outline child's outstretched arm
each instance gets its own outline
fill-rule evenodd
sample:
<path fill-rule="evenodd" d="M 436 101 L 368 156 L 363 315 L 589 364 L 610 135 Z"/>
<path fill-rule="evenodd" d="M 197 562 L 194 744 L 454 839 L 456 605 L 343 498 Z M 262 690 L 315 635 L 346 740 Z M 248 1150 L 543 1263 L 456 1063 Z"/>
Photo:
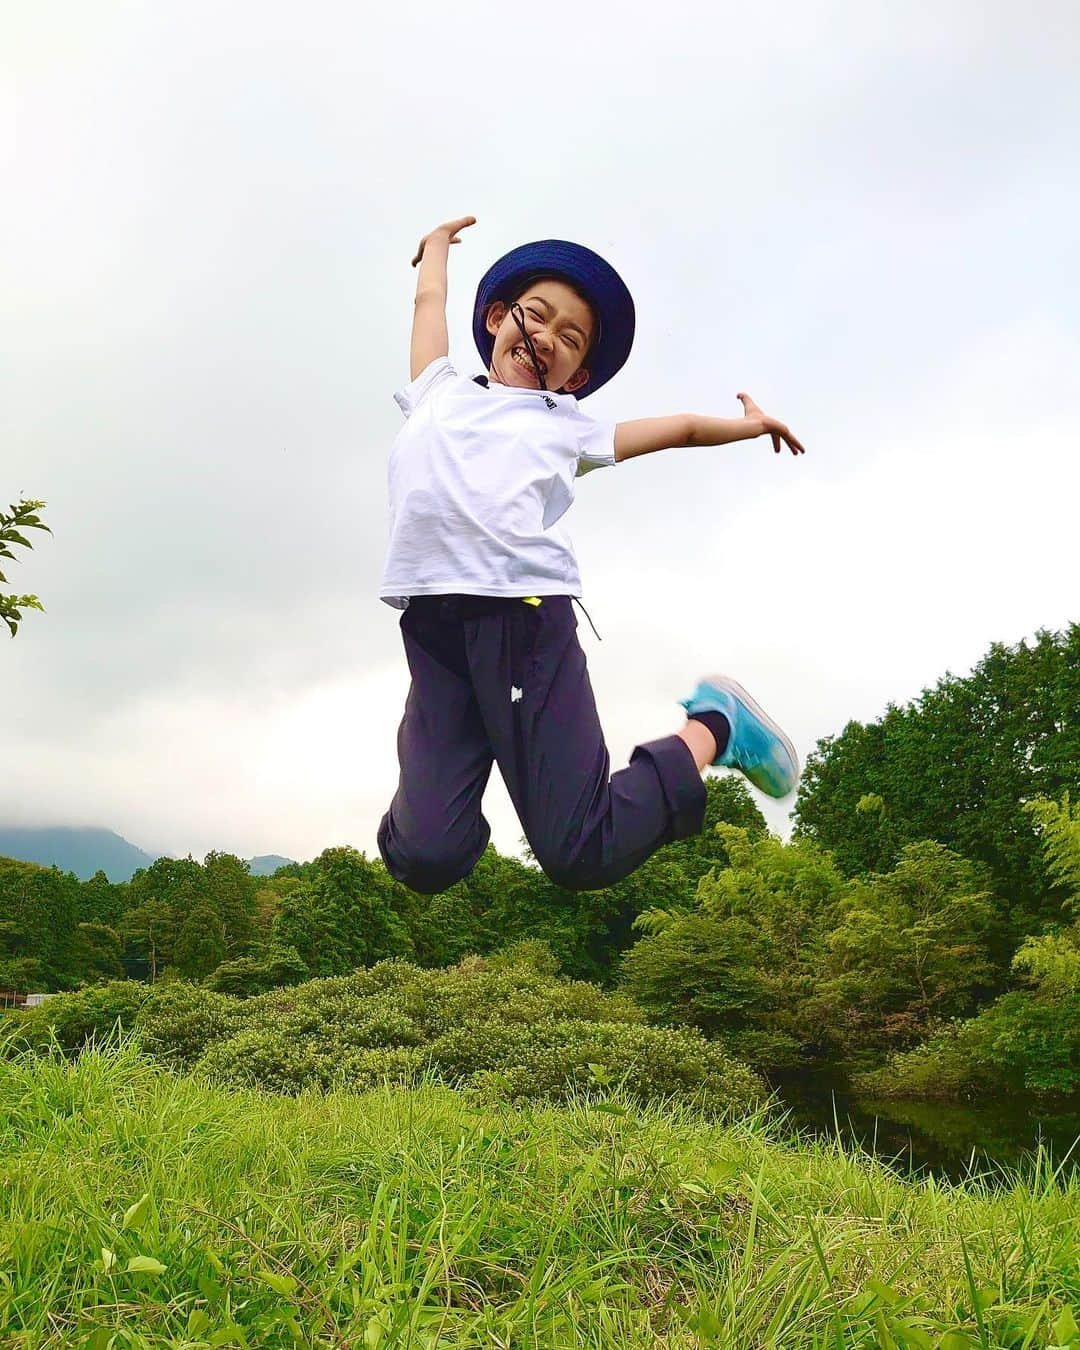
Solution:
<path fill-rule="evenodd" d="M 617 424 L 615 432 L 615 458 L 617 462 L 640 455 L 667 448 L 703 445 L 716 445 L 770 434 L 775 452 L 779 453 L 781 439 L 795 456 L 805 452 L 804 448 L 783 423 L 763 412 L 747 393 L 738 393 L 744 408 L 743 418 L 725 419 L 688 414 L 636 420 Z"/>
<path fill-rule="evenodd" d="M 412 265 L 420 264 L 416 292 L 410 356 L 410 380 L 415 379 L 433 360 L 448 355 L 448 336 L 445 312 L 447 293 L 447 261 L 450 244 L 459 243 L 458 231 L 475 223 L 475 217 L 469 216 L 444 223 L 422 238 Z"/>

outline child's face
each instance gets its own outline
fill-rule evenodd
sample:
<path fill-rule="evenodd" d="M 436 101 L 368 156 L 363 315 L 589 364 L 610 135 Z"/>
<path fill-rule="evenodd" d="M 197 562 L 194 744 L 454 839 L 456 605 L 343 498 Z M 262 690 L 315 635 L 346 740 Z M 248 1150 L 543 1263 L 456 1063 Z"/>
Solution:
<path fill-rule="evenodd" d="M 524 313 L 525 326 L 544 371 L 547 388 L 556 391 L 574 392 L 588 381 L 588 372 L 582 365 L 593 335 L 595 322 L 590 306 L 568 284 L 553 278 L 543 278 L 529 284 L 517 299 Z M 486 320 L 487 331 L 495 337 L 488 378 L 507 385 L 531 388 L 540 387 L 533 366 L 509 307 L 500 301 L 489 308 Z"/>

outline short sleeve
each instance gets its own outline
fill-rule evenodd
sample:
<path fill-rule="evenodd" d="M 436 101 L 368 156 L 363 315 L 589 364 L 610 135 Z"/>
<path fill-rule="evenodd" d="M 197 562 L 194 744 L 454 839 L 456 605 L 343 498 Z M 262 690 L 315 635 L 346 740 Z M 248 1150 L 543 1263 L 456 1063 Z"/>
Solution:
<path fill-rule="evenodd" d="M 448 357 L 439 357 L 432 361 L 412 380 L 394 394 L 394 398 L 405 417 L 410 416 L 431 392 L 435 388 L 443 382 L 456 376 L 456 372 Z"/>
<path fill-rule="evenodd" d="M 614 450 L 615 424 L 596 421 L 580 413 L 575 420 L 575 430 L 577 434 L 579 446 L 579 456 L 576 476 L 579 477 L 594 469 L 616 464 Z"/>

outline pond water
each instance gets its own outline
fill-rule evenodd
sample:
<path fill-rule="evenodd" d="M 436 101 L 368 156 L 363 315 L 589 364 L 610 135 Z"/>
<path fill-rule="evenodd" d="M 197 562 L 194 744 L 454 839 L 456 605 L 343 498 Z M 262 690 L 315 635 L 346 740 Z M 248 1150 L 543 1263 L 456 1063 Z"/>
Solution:
<path fill-rule="evenodd" d="M 1080 1097 L 1051 1103 L 1020 1099 L 958 1104 L 916 1100 L 862 1097 L 854 1094 L 845 1079 L 825 1074 L 778 1077 L 771 1083 L 779 1099 L 779 1108 L 790 1113 L 781 1133 L 841 1138 L 845 1148 L 855 1145 L 885 1161 L 903 1176 L 931 1173 L 941 1180 L 960 1181 L 976 1173 L 991 1182 L 1002 1181 L 999 1164 L 1031 1173 L 1034 1154 L 1040 1141 L 1053 1166 L 1080 1176 Z"/>

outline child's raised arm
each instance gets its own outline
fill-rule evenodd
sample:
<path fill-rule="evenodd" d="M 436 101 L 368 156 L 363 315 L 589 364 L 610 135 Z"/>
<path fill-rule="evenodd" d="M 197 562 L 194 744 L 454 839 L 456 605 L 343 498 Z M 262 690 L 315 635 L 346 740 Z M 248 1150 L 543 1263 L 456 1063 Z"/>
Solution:
<path fill-rule="evenodd" d="M 702 445 L 716 445 L 770 434 L 775 452 L 779 453 L 781 438 L 795 456 L 805 452 L 804 447 L 792 434 L 785 424 L 763 412 L 747 393 L 738 393 L 744 407 L 744 418 L 725 419 L 689 414 L 643 419 L 617 424 L 615 431 L 615 458 L 617 462 L 629 458 L 667 448 Z"/>
<path fill-rule="evenodd" d="M 442 224 L 422 238 L 412 265 L 420 264 L 416 293 L 410 357 L 410 380 L 415 379 L 433 360 L 448 355 L 448 336 L 445 312 L 447 293 L 447 260 L 450 243 L 459 243 L 458 231 L 475 223 L 475 217 L 469 216 Z"/>

